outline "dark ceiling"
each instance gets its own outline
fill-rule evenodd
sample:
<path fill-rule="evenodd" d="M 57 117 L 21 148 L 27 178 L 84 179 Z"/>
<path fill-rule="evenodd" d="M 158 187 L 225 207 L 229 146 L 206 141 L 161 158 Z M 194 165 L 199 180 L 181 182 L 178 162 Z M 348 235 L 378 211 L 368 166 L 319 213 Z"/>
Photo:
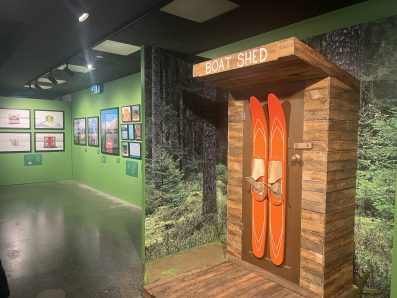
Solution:
<path fill-rule="evenodd" d="M 172 1 L 148 0 L 41 0 L 37 1 L 27 0 L 0 0 L 0 95 L 9 96 L 20 96 L 38 98 L 53 98 L 86 88 L 92 84 L 110 81 L 140 71 L 140 53 L 136 52 L 128 56 L 123 56 L 100 52 L 103 58 L 95 60 L 98 52 L 89 49 L 107 38 L 112 40 L 137 45 L 152 45 L 180 52 L 195 54 L 228 44 L 243 39 L 360 2 L 360 0 L 328 1 L 273 1 L 231 0 L 241 6 L 236 9 L 203 23 L 198 23 L 159 11 L 159 8 Z M 71 78 L 63 71 L 55 70 L 53 74 L 55 78 L 67 81 L 48 90 L 43 90 L 24 88 L 25 84 L 46 74 L 50 69 L 54 69 L 66 61 L 78 65 L 86 65 L 88 61 L 94 64 L 95 70 L 86 74 L 75 73 Z M 86 10 L 90 15 L 86 22 L 79 23 L 77 17 Z"/>

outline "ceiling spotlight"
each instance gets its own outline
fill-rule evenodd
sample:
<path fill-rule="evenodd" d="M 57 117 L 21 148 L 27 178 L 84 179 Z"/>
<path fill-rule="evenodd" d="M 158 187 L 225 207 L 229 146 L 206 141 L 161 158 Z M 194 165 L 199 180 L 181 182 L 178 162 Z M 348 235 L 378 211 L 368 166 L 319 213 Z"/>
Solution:
<path fill-rule="evenodd" d="M 85 13 L 87 12 L 83 13 L 83 14 L 79 16 L 79 22 L 83 22 L 89 17 L 89 13 Z"/>
<path fill-rule="evenodd" d="M 52 71 L 50 71 L 48 78 L 48 80 L 52 82 L 53 84 L 57 84 L 58 82 L 57 81 L 53 76 Z"/>
<path fill-rule="evenodd" d="M 37 80 L 36 79 L 34 86 L 35 88 L 41 90 L 42 89 L 40 85 L 39 85 Z"/>
<path fill-rule="evenodd" d="M 91 64 L 87 64 L 87 68 L 90 69 L 94 68 L 93 67 L 93 65 Z"/>
<path fill-rule="evenodd" d="M 69 68 L 69 64 L 66 64 L 66 65 L 63 70 L 71 77 L 74 76 L 73 70 L 72 72 Z"/>

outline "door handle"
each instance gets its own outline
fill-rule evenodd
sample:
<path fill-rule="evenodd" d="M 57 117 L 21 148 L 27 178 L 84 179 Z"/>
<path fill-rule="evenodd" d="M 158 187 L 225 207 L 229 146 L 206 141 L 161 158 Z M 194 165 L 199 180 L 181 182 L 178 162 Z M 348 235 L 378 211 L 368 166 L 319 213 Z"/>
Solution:
<path fill-rule="evenodd" d="M 302 162 L 302 158 L 301 155 L 297 154 L 296 154 L 291 157 L 291 161 L 294 163 L 300 163 Z"/>

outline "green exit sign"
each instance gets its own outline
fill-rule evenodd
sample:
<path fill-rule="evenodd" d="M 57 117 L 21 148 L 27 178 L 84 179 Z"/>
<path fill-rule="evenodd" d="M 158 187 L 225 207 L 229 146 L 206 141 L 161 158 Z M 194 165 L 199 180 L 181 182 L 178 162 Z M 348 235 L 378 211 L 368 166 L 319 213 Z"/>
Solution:
<path fill-rule="evenodd" d="M 90 93 L 93 94 L 99 94 L 103 92 L 103 85 L 101 84 L 95 84 L 91 86 L 90 89 Z"/>

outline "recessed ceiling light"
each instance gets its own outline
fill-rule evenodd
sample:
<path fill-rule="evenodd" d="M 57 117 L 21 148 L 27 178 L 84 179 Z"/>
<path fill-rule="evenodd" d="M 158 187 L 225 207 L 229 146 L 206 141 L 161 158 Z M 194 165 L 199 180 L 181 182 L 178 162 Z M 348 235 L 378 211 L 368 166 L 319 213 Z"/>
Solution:
<path fill-rule="evenodd" d="M 89 17 L 89 13 L 85 13 L 87 12 L 83 13 L 83 14 L 79 16 L 79 22 L 83 22 Z"/>
<path fill-rule="evenodd" d="M 42 77 L 38 79 L 39 82 L 46 83 L 54 83 L 48 78 L 44 78 Z M 56 80 L 58 84 L 62 84 L 66 82 L 65 80 L 60 80 L 58 79 Z"/>
<path fill-rule="evenodd" d="M 233 2 L 226 0 L 199 0 L 201 1 L 193 0 L 174 0 L 160 9 L 161 11 L 180 17 L 196 22 L 202 23 L 232 10 L 240 6 Z"/>
<path fill-rule="evenodd" d="M 119 42 L 110 40 L 105 40 L 105 41 L 99 44 L 93 48 L 91 49 L 98 51 L 110 53 L 120 55 L 126 56 L 131 54 L 140 50 L 140 47 L 138 46 L 133 45 Z"/>
<path fill-rule="evenodd" d="M 87 67 L 87 68 L 91 70 L 93 67 L 93 65 L 92 64 L 88 64 Z"/>
<path fill-rule="evenodd" d="M 37 89 L 50 89 L 53 87 L 51 86 L 39 85 L 40 88 Z M 26 88 L 32 88 L 36 89 L 37 88 L 33 85 L 28 86 L 30 85 L 28 85 L 23 86 Z"/>
<path fill-rule="evenodd" d="M 78 65 L 68 64 L 68 68 L 73 72 L 86 73 L 92 71 L 96 69 L 93 67 L 90 69 L 89 69 L 85 66 Z M 64 64 L 58 67 L 59 70 L 64 70 L 67 66 L 66 64 Z"/>

